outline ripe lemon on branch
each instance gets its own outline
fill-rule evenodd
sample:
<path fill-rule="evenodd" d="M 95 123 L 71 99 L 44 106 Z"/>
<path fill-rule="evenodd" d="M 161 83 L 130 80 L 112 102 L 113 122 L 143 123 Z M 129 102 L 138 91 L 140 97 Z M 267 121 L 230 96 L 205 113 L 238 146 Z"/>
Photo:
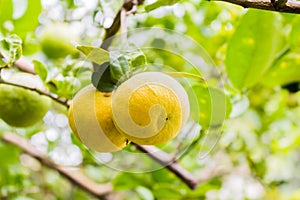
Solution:
<path fill-rule="evenodd" d="M 49 108 L 51 104 L 50 98 L 41 95 L 34 91 L 31 91 L 27 89 L 15 86 L 3 84 L 0 84 L 0 117 L 8 124 L 12 126 L 19 127 L 27 127 L 33 125 L 43 118 Z M 11 75 L 7 81 L 10 83 L 22 85 L 33 88 L 37 88 L 42 89 L 42 84 L 40 80 L 35 76 L 30 74 L 24 73 L 16 73 Z"/>
<path fill-rule="evenodd" d="M 159 72 L 143 72 L 130 78 L 119 86 L 113 94 L 112 101 L 112 110 L 113 120 L 118 130 L 126 136 L 130 140 L 138 144 L 153 145 L 164 143 L 172 139 L 179 133 L 189 116 L 190 108 L 187 94 L 181 84 L 171 77 Z"/>
<path fill-rule="evenodd" d="M 97 90 L 91 84 L 82 89 L 76 94 L 70 107 L 68 115 L 69 121 L 70 126 L 74 133 L 81 141 L 84 145 L 93 150 L 100 152 L 111 152 L 119 150 L 126 146 L 128 140 L 121 134 L 120 134 L 113 123 L 112 117 L 111 104 L 111 93 L 103 93 Z"/>
<path fill-rule="evenodd" d="M 175 79 L 170 76 L 160 72 L 147 72 L 135 73 L 145 70 L 146 63 L 146 56 L 139 50 L 126 54 L 118 54 L 110 53 L 102 49 L 88 46 L 77 46 L 77 49 L 89 57 L 88 58 L 99 65 L 92 76 L 92 85 L 81 90 L 75 97 L 69 111 L 69 122 L 72 129 L 79 139 L 88 147 L 94 150 L 102 152 L 110 152 L 122 149 L 130 140 L 138 144 L 153 145 L 164 143 L 170 140 L 176 136 L 189 118 L 190 108 L 188 96 L 182 85 Z"/>

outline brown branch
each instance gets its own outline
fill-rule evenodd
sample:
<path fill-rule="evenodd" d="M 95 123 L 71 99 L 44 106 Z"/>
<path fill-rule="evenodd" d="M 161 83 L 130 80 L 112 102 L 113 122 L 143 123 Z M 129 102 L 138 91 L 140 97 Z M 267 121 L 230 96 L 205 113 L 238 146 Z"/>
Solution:
<path fill-rule="evenodd" d="M 88 178 L 78 170 L 71 170 L 66 167 L 59 166 L 47 158 L 48 157 L 39 151 L 25 139 L 20 136 L 17 135 L 12 133 L 4 133 L 1 139 L 6 142 L 14 145 L 22 149 L 24 152 L 40 161 L 44 165 L 57 171 L 63 176 L 69 180 L 74 184 L 99 198 L 102 198 L 109 193 L 112 192 L 113 189 L 111 184 L 99 184 L 95 182 L 94 182 Z"/>
<path fill-rule="evenodd" d="M 291 0 L 285 3 L 281 3 L 282 0 L 275 1 L 271 0 L 213 0 L 216 1 L 221 1 L 228 2 L 234 4 L 239 5 L 245 8 L 254 8 L 258 9 L 274 11 L 279 12 L 293 13 L 297 13 L 300 14 L 300 2 L 298 1 L 291 1 Z"/>
<path fill-rule="evenodd" d="M 148 154 L 148 156 L 155 160 L 162 165 L 165 166 L 185 183 L 192 189 L 196 189 L 196 188 L 198 184 L 198 180 L 190 173 L 175 161 L 173 159 L 170 155 L 153 146 L 146 146 L 134 144 L 137 148 L 138 149 L 143 152 Z"/>
<path fill-rule="evenodd" d="M 159 163 L 164 166 L 172 172 L 178 177 L 192 189 L 196 188 L 198 184 L 197 179 L 194 178 L 192 174 L 191 174 L 181 166 L 168 154 L 153 146 L 143 146 L 134 144 L 139 150 L 143 152 L 148 154 L 151 158 L 155 160 Z M 111 27 L 106 30 L 106 34 L 103 42 L 100 48 L 106 49 L 109 47 L 112 41 L 112 37 L 117 33 L 120 28 L 121 24 L 121 12 L 125 10 L 127 11 L 127 15 L 136 12 L 137 6 L 142 4 L 145 0 L 126 0 L 115 18 L 113 23 Z M 65 100 L 62 101 L 58 99 L 58 97 L 52 94 L 39 91 L 35 89 L 27 88 L 37 92 L 43 95 L 49 96 L 50 98 L 55 99 L 60 103 L 68 107 L 69 105 L 69 101 Z M 31 65 L 30 67 L 28 63 L 20 62 L 25 65 L 18 65 L 16 63 L 20 63 L 18 61 L 14 64 L 18 67 L 24 69 L 24 71 L 28 70 L 29 73 L 34 73 L 34 68 L 32 72 Z M 21 86 L 19 86 L 25 88 L 27 87 Z"/>
<path fill-rule="evenodd" d="M 168 154 L 153 146 L 144 146 L 132 143 L 142 152 L 149 154 L 147 155 L 159 163 L 164 166 L 172 172 L 178 177 L 192 189 L 196 188 L 199 182 L 185 169 L 176 162 L 171 155 Z M 118 31 L 121 27 L 122 34 L 121 37 L 126 39 L 127 35 L 127 29 L 126 16 L 133 13 L 136 13 L 137 6 L 143 4 L 145 0 L 125 0 L 124 4 L 117 14 L 112 25 L 109 29 L 106 29 L 106 34 L 103 41 L 104 41 L 100 47 L 106 49 L 109 47 L 113 39 L 113 37 Z"/>
<path fill-rule="evenodd" d="M 178 145 L 177 145 L 175 149 L 170 155 L 174 160 L 176 159 L 176 155 L 180 152 L 181 147 L 184 145 L 184 141 L 182 140 L 181 140 Z M 190 134 L 196 126 L 196 123 L 193 123 L 189 129 L 183 134 L 185 138 L 186 137 L 190 135 Z M 181 156 L 184 155 L 183 153 Z"/>
<path fill-rule="evenodd" d="M 35 74 L 34 67 L 34 65 L 24 57 L 22 55 L 20 59 L 18 59 L 15 63 L 14 61 L 14 65 L 20 69 L 22 71 L 24 71 L 28 73 Z"/>
<path fill-rule="evenodd" d="M 139 5 L 142 5 L 144 2 L 144 0 L 125 0 L 123 5 L 120 9 L 116 15 L 112 24 L 111 27 L 106 29 L 105 37 L 103 38 L 103 42 L 100 47 L 107 50 L 108 48 L 111 44 L 113 39 L 112 36 L 116 35 L 120 28 L 121 24 L 121 15 L 122 9 L 125 9 L 127 11 L 127 15 L 130 14 L 135 14 L 137 9 L 138 4 Z"/>
<path fill-rule="evenodd" d="M 127 40 L 127 30 L 128 32 L 127 27 L 127 12 L 125 8 L 122 8 L 120 17 L 121 25 L 120 24 L 121 28 L 121 40 L 122 42 L 126 42 Z"/>
<path fill-rule="evenodd" d="M 196 179 L 187 171 L 182 167 L 168 154 L 164 152 L 153 146 L 142 146 L 135 144 L 134 144 L 139 150 L 145 153 L 146 153 L 152 158 L 167 168 L 172 172 L 178 177 L 192 189 L 196 188 L 198 184 Z M 58 97 L 50 93 L 46 93 L 32 88 L 27 88 L 26 86 L 18 85 L 13 84 L 13 85 L 24 88 L 39 92 L 39 94 L 47 96 L 53 99 L 58 98 Z M 70 101 L 62 100 L 64 101 L 57 99 L 58 102 L 67 107 L 69 106 Z M 156 152 L 155 154 L 152 152 Z M 1 85 L 1 80 L 0 83 Z"/>

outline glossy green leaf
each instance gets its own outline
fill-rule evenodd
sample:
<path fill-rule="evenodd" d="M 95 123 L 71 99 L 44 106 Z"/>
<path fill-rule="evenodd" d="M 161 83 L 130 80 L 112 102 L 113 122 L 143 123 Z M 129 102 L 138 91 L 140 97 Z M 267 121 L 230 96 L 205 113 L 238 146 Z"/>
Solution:
<path fill-rule="evenodd" d="M 60 97 L 64 97 L 68 99 L 71 99 L 76 92 L 80 89 L 80 83 L 77 78 L 71 77 L 63 77 L 58 80 L 56 79 L 50 80 L 52 81 L 47 82 L 47 86 L 51 93 L 55 93 L 56 94 Z"/>
<path fill-rule="evenodd" d="M 133 56 L 131 60 L 130 58 L 130 63 L 132 68 L 139 68 L 146 65 L 147 64 L 146 57 L 144 54 L 136 54 L 135 56 L 134 54 L 134 58 Z"/>
<path fill-rule="evenodd" d="M 0 32 L 3 27 L 4 22 L 11 19 L 13 14 L 13 4 L 12 0 L 0 0 Z"/>
<path fill-rule="evenodd" d="M 107 63 L 103 63 L 99 68 L 98 71 L 93 72 L 92 77 L 92 83 L 94 87 L 98 90 L 102 92 L 111 92 L 116 88 L 115 83 L 111 78 L 111 72 L 110 67 L 108 62 L 105 62 Z"/>
<path fill-rule="evenodd" d="M 287 54 L 281 59 L 273 66 L 269 69 L 263 78 L 261 83 L 265 85 L 270 86 L 282 85 L 293 82 L 300 81 L 300 51 L 296 52 L 294 51 Z"/>
<path fill-rule="evenodd" d="M 144 53 L 139 47 L 132 43 L 130 43 L 117 51 L 111 51 L 110 54 L 110 59 L 113 60 L 117 60 L 120 56 L 124 56 L 127 60 L 129 66 L 129 70 L 130 74 L 131 74 L 137 71 L 141 71 L 145 70 L 146 64 L 147 66 L 147 61 L 146 57 Z"/>
<path fill-rule="evenodd" d="M 145 6 L 145 10 L 148 12 L 158 8 L 162 6 L 167 6 L 172 5 L 179 2 L 181 0 L 157 0 L 157 1 L 151 4 L 149 4 Z"/>
<path fill-rule="evenodd" d="M 292 29 L 289 38 L 288 36 L 289 42 L 292 48 L 299 48 L 300 44 L 300 36 L 299 38 L 300 30 L 300 18 L 298 15 L 292 25 Z"/>
<path fill-rule="evenodd" d="M 87 56 L 87 58 L 93 62 L 94 62 L 100 65 L 106 62 L 109 62 L 110 60 L 109 52 L 101 48 L 94 47 L 88 46 L 77 46 L 76 48 Z"/>
<path fill-rule="evenodd" d="M 27 0 L 27 8 L 24 14 L 20 18 L 16 19 L 13 20 L 14 26 L 14 33 L 18 34 L 21 38 L 25 38 L 28 32 L 33 32 L 39 24 L 38 18 L 42 10 L 41 0 Z"/>
<path fill-rule="evenodd" d="M 15 61 L 21 57 L 22 53 L 22 41 L 17 35 L 13 34 L 5 38 L 0 41 L 0 53 L 2 56 L 3 57 L 2 60 L 8 67 L 11 67 Z"/>
<path fill-rule="evenodd" d="M 41 79 L 42 80 L 45 82 L 47 78 L 48 74 L 48 70 L 46 66 L 41 62 L 37 60 L 34 60 L 32 61 L 34 65 L 34 69 L 37 74 Z"/>
<path fill-rule="evenodd" d="M 129 52 L 125 54 L 125 56 L 127 59 L 129 63 L 131 70 L 132 71 L 136 71 L 134 70 L 139 69 L 145 67 L 147 63 L 146 57 L 144 53 L 139 49 L 137 51 Z"/>
<path fill-rule="evenodd" d="M 194 109 L 199 111 L 199 113 L 193 112 L 191 113 L 194 120 L 198 121 L 203 128 L 206 129 L 210 127 L 218 127 L 222 125 L 225 119 L 229 117 L 232 107 L 230 100 L 228 96 L 226 96 L 224 92 L 217 88 L 203 86 L 202 84 L 192 85 L 193 92 L 195 93 L 197 99 L 198 109 Z"/>
<path fill-rule="evenodd" d="M 281 18 L 279 14 L 275 12 L 272 12 L 250 9 L 242 18 L 240 23 L 233 35 L 228 45 L 226 59 L 225 61 L 227 73 L 230 80 L 235 87 L 240 89 L 251 87 L 259 81 L 264 73 L 270 66 L 277 52 L 278 46 L 281 39 Z"/>
<path fill-rule="evenodd" d="M 110 71 L 111 79 L 112 79 L 114 83 L 116 83 L 118 82 L 129 78 L 129 73 L 128 75 L 129 69 L 129 64 L 125 56 L 119 56 L 119 57 L 115 59 L 111 59 L 110 66 Z"/>

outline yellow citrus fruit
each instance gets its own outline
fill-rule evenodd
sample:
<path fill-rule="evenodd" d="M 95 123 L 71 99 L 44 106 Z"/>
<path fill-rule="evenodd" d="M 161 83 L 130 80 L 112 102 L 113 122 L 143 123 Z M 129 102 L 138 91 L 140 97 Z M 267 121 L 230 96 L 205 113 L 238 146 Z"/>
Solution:
<path fill-rule="evenodd" d="M 112 98 L 111 93 L 103 93 L 97 90 L 91 85 L 84 88 L 77 93 L 74 98 L 69 110 L 68 117 L 70 126 L 74 133 L 81 141 L 84 145 L 93 150 L 100 152 L 111 152 L 119 150 L 125 147 L 127 143 L 127 139 L 123 135 L 119 133 L 114 124 L 112 118 L 111 100 Z"/>
<path fill-rule="evenodd" d="M 112 100 L 112 110 L 114 122 L 118 130 L 122 133 L 130 140 L 138 144 L 153 145 L 164 143 L 172 139 L 178 134 L 185 123 L 189 115 L 189 103 L 187 94 L 182 86 L 174 79 L 160 72 L 143 72 L 132 77 L 120 85 L 114 93 Z"/>
<path fill-rule="evenodd" d="M 79 41 L 79 38 L 72 31 L 69 25 L 65 23 L 54 23 L 48 25 L 42 29 L 40 38 L 42 50 L 47 56 L 48 57 L 53 59 L 62 58 L 66 57 L 67 55 L 71 55 L 76 53 L 77 51 L 73 44 L 72 45 L 72 41 Z"/>
<path fill-rule="evenodd" d="M 40 121 L 49 109 L 51 102 L 50 98 L 41 95 L 34 91 L 15 86 L 0 84 L 0 118 L 8 124 L 12 126 L 19 127 L 26 127 L 31 126 Z M 11 83 L 23 85 L 29 87 L 42 89 L 40 80 L 35 76 L 30 74 L 24 73 L 16 73 L 11 76 L 6 81 Z"/>

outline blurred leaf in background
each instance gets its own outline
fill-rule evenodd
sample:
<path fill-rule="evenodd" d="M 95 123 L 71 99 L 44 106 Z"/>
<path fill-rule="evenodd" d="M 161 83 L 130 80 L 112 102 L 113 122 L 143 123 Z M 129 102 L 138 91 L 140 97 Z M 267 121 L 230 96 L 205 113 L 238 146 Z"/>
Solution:
<path fill-rule="evenodd" d="M 299 86 L 291 91 L 286 86 L 290 84 L 300 85 L 299 16 L 251 9 L 246 9 L 226 3 L 195 0 L 183 1 L 159 1 L 145 1 L 136 14 L 128 16 L 128 29 L 155 27 L 170 29 L 193 40 L 201 47 L 196 49 L 185 41 L 175 42 L 170 37 L 143 37 L 144 44 L 149 44 L 155 49 L 142 49 L 144 55 L 137 53 L 137 59 L 131 59 L 126 68 L 146 65 L 144 54 L 148 63 L 155 63 L 159 66 L 167 66 L 173 70 L 177 70 L 207 77 L 207 88 L 200 85 L 194 86 L 199 113 L 195 113 L 200 125 L 195 129 L 199 138 L 186 137 L 181 141 L 193 141 L 198 144 L 189 149 L 177 161 L 202 182 L 193 192 L 173 174 L 166 169 L 137 174 L 119 171 L 107 166 L 114 158 L 120 159 L 114 154 L 105 155 L 111 159 L 104 163 L 99 162 L 98 155 L 87 150 L 73 134 L 68 126 L 67 109 L 55 102 L 42 121 L 26 129 L 11 127 L 0 120 L 0 135 L 7 131 L 15 133 L 27 138 L 35 147 L 46 154 L 57 164 L 81 169 L 86 176 L 99 183 L 113 183 L 114 191 L 107 199 L 222 199 L 299 199 L 300 176 L 298 174 L 300 167 L 299 149 L 300 139 L 300 97 Z M 12 67 L 1 72 L 4 77 L 19 70 L 12 65 L 20 56 L 21 44 L 25 58 L 33 61 L 34 69 L 48 91 L 62 98 L 71 98 L 81 88 L 91 83 L 91 78 L 94 71 L 90 60 L 100 63 L 109 61 L 109 55 L 102 50 L 103 57 L 91 55 L 91 50 L 101 44 L 105 29 L 110 27 L 118 10 L 122 4 L 122 0 L 114 1 L 102 0 L 79 1 L 67 0 L 60 1 L 32 0 L 0 0 L 0 39 L 8 38 L 15 39 L 19 37 L 13 48 L 7 48 L 7 42 L 1 43 L 1 66 L 5 66 L 9 63 Z M 97 199 L 85 191 L 75 186 L 56 171 L 45 167 L 37 160 L 23 153 L 18 148 L 0 141 L 0 199 Z M 39 38 L 44 27 L 52 23 L 67 23 L 72 33 L 80 38 L 80 45 L 85 45 L 89 60 L 82 54 L 65 53 L 57 59 L 52 59 L 43 52 Z M 201 144 L 205 144 L 204 130 L 212 125 L 218 124 L 224 120 L 221 135 L 215 147 L 205 157 L 201 157 Z M 150 161 L 136 156 L 137 149 L 130 145 L 126 148 L 134 154 L 123 165 L 130 162 L 136 165 L 151 165 Z M 163 51 L 174 46 L 178 53 Z M 175 143 L 170 143 L 168 149 L 176 149 Z M 116 79 L 123 73 L 121 68 L 119 74 L 114 74 Z M 202 71 L 197 71 L 194 67 L 199 67 Z M 189 79 L 187 83 L 196 83 Z M 56 49 L 53 54 L 59 54 Z"/>

